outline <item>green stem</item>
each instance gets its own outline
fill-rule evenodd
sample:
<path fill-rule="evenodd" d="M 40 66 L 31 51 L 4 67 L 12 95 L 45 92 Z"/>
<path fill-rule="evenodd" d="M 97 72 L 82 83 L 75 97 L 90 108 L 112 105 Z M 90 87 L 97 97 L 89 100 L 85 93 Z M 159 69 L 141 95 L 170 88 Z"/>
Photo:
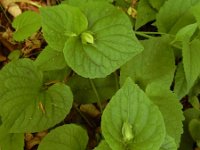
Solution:
<path fill-rule="evenodd" d="M 136 34 L 143 37 L 148 38 L 153 38 L 153 36 L 148 35 L 141 32 L 135 32 L 135 34 Z"/>
<path fill-rule="evenodd" d="M 89 78 L 90 83 L 95 94 L 97 99 L 97 103 L 100 109 L 101 115 L 103 111 L 101 103 L 100 97 L 95 86 L 93 81 L 90 79 Z"/>
<path fill-rule="evenodd" d="M 179 46 L 175 44 L 172 44 L 170 43 L 171 46 L 178 49 L 182 50 L 182 47 Z"/>
<path fill-rule="evenodd" d="M 87 118 L 79 109 L 79 107 L 78 109 L 76 105 L 74 105 L 74 107 L 76 110 L 80 115 L 87 123 L 90 127 L 95 127 L 95 125 L 90 122 Z"/>
<path fill-rule="evenodd" d="M 136 35 L 138 33 L 146 34 L 157 35 L 167 35 L 167 33 L 159 32 L 147 32 L 139 31 L 135 31 Z"/>

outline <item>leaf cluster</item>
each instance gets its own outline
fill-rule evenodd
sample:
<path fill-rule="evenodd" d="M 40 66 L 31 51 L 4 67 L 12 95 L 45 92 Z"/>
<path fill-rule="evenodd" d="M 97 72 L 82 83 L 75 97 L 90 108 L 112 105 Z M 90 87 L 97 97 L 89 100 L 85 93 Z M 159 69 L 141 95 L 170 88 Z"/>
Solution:
<path fill-rule="evenodd" d="M 65 123 L 65 119 L 72 109 L 78 105 L 87 104 L 93 104 L 99 108 L 101 120 L 100 126 L 101 132 L 95 150 L 192 150 L 194 144 L 200 148 L 200 106 L 198 97 L 200 93 L 200 82 L 199 78 L 200 72 L 200 2 L 196 0 L 141 0 L 136 3 L 134 1 L 114 0 L 67 0 L 56 6 L 41 7 L 38 13 L 27 11 L 16 18 L 12 24 L 15 31 L 13 38 L 19 42 L 25 40 L 36 32 L 41 31 L 47 45 L 35 59 L 25 58 L 20 58 L 20 51 L 15 51 L 9 55 L 11 61 L 0 70 L 0 114 L 1 118 L 0 129 L 0 150 L 23 150 L 24 144 L 24 133 L 34 133 L 49 130 L 47 135 L 38 146 L 38 150 L 87 150 L 89 138 L 85 124 Z M 180 103 L 185 100 L 191 105 L 190 110 Z M 148 27 L 153 28 L 149 33 Z"/>

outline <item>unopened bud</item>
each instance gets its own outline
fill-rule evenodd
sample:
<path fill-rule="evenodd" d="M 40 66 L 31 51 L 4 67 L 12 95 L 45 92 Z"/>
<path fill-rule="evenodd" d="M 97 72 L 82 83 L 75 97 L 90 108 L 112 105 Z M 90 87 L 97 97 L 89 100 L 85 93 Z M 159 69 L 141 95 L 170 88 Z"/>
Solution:
<path fill-rule="evenodd" d="M 128 142 L 134 138 L 133 132 L 132 129 L 132 125 L 130 123 L 126 121 L 126 122 L 123 123 L 122 132 L 124 142 Z"/>
<path fill-rule="evenodd" d="M 92 34 L 88 32 L 83 32 L 81 35 L 81 39 L 83 44 L 93 44 L 94 43 L 94 39 Z"/>

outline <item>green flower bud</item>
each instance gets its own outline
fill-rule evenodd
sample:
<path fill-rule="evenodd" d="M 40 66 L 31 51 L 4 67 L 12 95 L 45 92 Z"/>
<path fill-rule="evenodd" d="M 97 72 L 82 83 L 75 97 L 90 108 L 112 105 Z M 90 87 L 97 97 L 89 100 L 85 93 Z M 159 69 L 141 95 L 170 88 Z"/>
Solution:
<path fill-rule="evenodd" d="M 132 129 L 132 125 L 128 122 L 127 121 L 123 123 L 122 132 L 124 142 L 128 142 L 132 140 L 134 137 Z"/>
<path fill-rule="evenodd" d="M 88 32 L 83 32 L 81 35 L 81 39 L 83 44 L 93 44 L 94 43 L 94 39 L 92 34 Z"/>

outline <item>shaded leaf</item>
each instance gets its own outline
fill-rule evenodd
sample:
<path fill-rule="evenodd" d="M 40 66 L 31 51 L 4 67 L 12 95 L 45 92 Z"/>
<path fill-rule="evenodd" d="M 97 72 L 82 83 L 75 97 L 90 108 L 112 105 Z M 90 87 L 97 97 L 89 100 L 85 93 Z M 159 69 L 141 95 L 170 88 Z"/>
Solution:
<path fill-rule="evenodd" d="M 80 110 L 86 114 L 94 118 L 100 116 L 101 113 L 100 112 L 93 104 L 83 104 L 80 106 Z"/>
<path fill-rule="evenodd" d="M 90 79 L 84 78 L 77 75 L 75 75 L 71 77 L 67 83 L 71 88 L 73 92 L 75 101 L 79 103 L 91 103 L 98 102 L 98 100 L 97 96 L 94 91 L 91 84 Z M 111 74 L 105 78 L 93 79 L 91 80 L 93 81 L 97 91 L 99 95 L 99 97 L 102 101 L 105 100 L 109 99 L 113 96 L 117 89 L 116 84 L 116 80 L 117 80 L 114 74 Z"/>
<path fill-rule="evenodd" d="M 199 109 L 200 108 L 200 104 L 199 100 L 197 96 L 190 96 L 189 98 L 189 102 L 193 107 L 194 108 Z"/>
<path fill-rule="evenodd" d="M 200 120 L 198 119 L 192 119 L 189 123 L 189 128 L 190 134 L 195 141 L 200 141 Z"/>
<path fill-rule="evenodd" d="M 187 87 L 187 83 L 184 70 L 183 65 L 181 62 L 179 65 L 178 63 L 177 70 L 175 76 L 175 82 L 174 91 L 177 95 L 179 100 L 180 100 L 187 94 L 188 94 L 189 91 Z"/>
<path fill-rule="evenodd" d="M 44 83 L 47 83 L 53 81 L 61 81 L 61 82 L 66 80 L 66 77 L 69 76 L 69 75 L 71 71 L 72 70 L 68 67 L 65 67 L 65 68 L 57 70 L 45 71 L 43 73 L 43 77 L 44 75 L 43 79 Z"/>
<path fill-rule="evenodd" d="M 123 83 L 126 78 L 126 77 L 130 76 L 136 83 L 138 83 L 141 88 L 145 89 L 148 84 L 152 83 L 160 85 L 169 89 L 170 86 L 173 80 L 175 67 L 174 56 L 172 49 L 169 45 L 167 41 L 168 41 L 168 39 L 164 37 L 160 37 L 162 38 L 153 38 L 148 40 L 142 41 L 143 47 L 144 45 L 144 50 L 143 52 L 132 59 L 121 68 L 121 70 L 120 75 L 121 73 L 120 80 L 121 84 Z"/>
<path fill-rule="evenodd" d="M 181 142 L 179 150 L 193 150 L 194 141 L 193 140 L 189 132 L 188 127 L 189 122 L 193 119 L 200 118 L 200 111 L 196 109 L 192 108 L 190 108 L 185 111 L 184 112 L 185 119 L 184 124 L 184 132 L 181 139 Z"/>

